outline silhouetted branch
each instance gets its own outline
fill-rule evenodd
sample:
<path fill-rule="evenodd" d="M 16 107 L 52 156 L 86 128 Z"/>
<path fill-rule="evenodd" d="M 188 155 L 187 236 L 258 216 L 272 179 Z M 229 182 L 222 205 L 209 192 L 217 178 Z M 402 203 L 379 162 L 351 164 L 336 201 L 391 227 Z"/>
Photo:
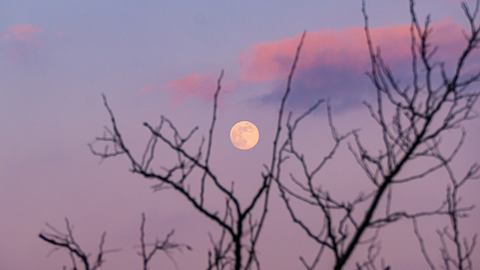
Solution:
<path fill-rule="evenodd" d="M 442 166 L 446 171 L 450 181 L 446 191 L 446 196 L 444 204 L 447 206 L 446 213 L 450 224 L 436 231 L 439 236 L 442 244 L 440 248 L 440 253 L 442 260 L 444 269 L 472 270 L 472 253 L 476 245 L 477 237 L 476 233 L 469 239 L 462 236 L 460 228 L 460 219 L 467 217 L 469 212 L 474 209 L 474 205 L 466 206 L 460 206 L 461 201 L 460 190 L 470 181 L 480 179 L 480 166 L 476 163 L 471 166 L 462 178 L 458 178 L 451 167 L 449 159 L 444 157 L 439 148 L 435 145 L 435 156 L 442 164 Z M 427 251 L 426 244 L 419 230 L 416 220 L 414 218 L 414 231 L 420 246 L 424 258 L 426 262 L 432 270 L 436 269 Z M 449 246 L 454 248 L 454 252 L 450 251 Z"/>
<path fill-rule="evenodd" d="M 357 262 L 356 265 L 356 269 L 359 270 L 386 270 L 390 269 L 390 266 L 387 266 L 384 260 L 382 258 L 379 266 L 377 261 L 381 251 L 381 245 L 379 240 L 378 242 L 379 230 L 380 229 L 377 229 L 374 234 L 372 238 L 368 241 L 369 243 L 367 249 L 367 253 L 366 260 L 363 262 Z"/>
<path fill-rule="evenodd" d="M 332 122 L 331 109 L 327 107 L 327 114 L 334 144 L 329 151 L 315 163 L 307 162 L 307 156 L 296 149 L 294 137 L 299 125 L 320 103 L 315 104 L 294 120 L 291 113 L 286 125 L 288 136 L 281 145 L 279 160 L 290 159 L 300 167 L 301 175 L 288 174 L 289 184 L 279 176 L 276 180 L 282 199 L 293 221 L 314 241 L 333 256 L 336 270 L 344 269 L 356 249 L 362 245 L 369 244 L 367 262 L 357 264 L 357 269 L 376 269 L 374 262 L 381 250 L 374 237 L 369 237 L 369 233 L 402 219 L 411 219 L 416 223 L 416 219 L 434 216 L 450 216 L 451 232 L 440 231 L 445 243 L 447 239 L 456 246 L 456 260 L 444 250 L 443 260 L 464 270 L 470 261 L 465 255 L 471 253 L 475 244 L 475 239 L 468 241 L 459 239 L 458 217 L 466 214 L 473 208 L 458 206 L 458 188 L 465 182 L 458 180 L 453 182 L 447 192 L 447 199 L 436 208 L 428 210 L 408 211 L 401 206 L 393 208 L 393 196 L 396 185 L 422 180 L 445 167 L 451 180 L 453 172 L 449 167 L 463 144 L 466 133 L 462 132 L 454 149 L 448 154 L 439 154 L 443 136 L 463 127 L 464 122 L 475 118 L 474 107 L 480 95 L 480 91 L 468 88 L 480 80 L 480 73 L 464 74 L 465 65 L 480 42 L 480 26 L 477 20 L 479 0 L 473 10 L 464 3 L 462 7 L 470 28 L 465 34 L 466 44 L 459 56 L 454 71 L 450 74 L 444 69 L 445 64 L 434 60 L 437 48 L 430 43 L 432 28 L 429 15 L 422 26 L 417 17 L 414 0 L 410 0 L 412 79 L 410 85 L 402 86 L 392 70 L 383 59 L 380 48 L 375 47 L 370 30 L 365 0 L 362 6 L 362 12 L 364 17 L 366 41 L 371 65 L 368 75 L 376 94 L 374 103 L 363 102 L 371 117 L 380 129 L 381 151 L 370 151 L 362 141 L 358 129 L 340 136 Z M 361 193 L 347 202 L 336 199 L 334 195 L 319 184 L 319 172 L 334 156 L 339 146 L 351 136 L 353 140 L 347 146 L 371 185 L 371 191 Z M 322 226 L 308 224 L 299 214 L 292 201 L 317 208 L 322 221 Z M 407 175 L 404 170 L 409 164 L 434 160 L 434 164 L 417 173 Z M 320 259 L 318 255 L 310 265 L 301 257 L 301 262 L 306 269 L 314 269 Z M 468 175 L 478 174 L 478 165 L 473 165 Z M 423 251 L 425 245 L 422 239 L 421 246 Z M 415 232 L 419 235 L 417 226 Z M 381 269 L 389 268 L 383 265 Z M 380 210 L 384 205 L 385 211 Z"/>
<path fill-rule="evenodd" d="M 118 127 L 117 121 L 109 105 L 105 96 L 103 96 L 103 102 L 110 118 L 111 127 L 105 129 L 103 136 L 97 137 L 93 143 L 89 144 L 91 152 L 103 160 L 121 155 L 126 156 L 130 163 L 130 169 L 132 173 L 140 175 L 145 178 L 158 180 L 158 184 L 154 186 L 155 191 L 167 188 L 175 190 L 200 213 L 215 223 L 220 229 L 220 238 L 216 241 L 210 236 L 213 248 L 208 257 L 208 269 L 223 269 L 227 267 L 237 270 L 244 269 L 260 269 L 256 247 L 267 215 L 271 182 L 277 174 L 278 164 L 283 161 L 279 158 L 278 146 L 281 134 L 285 105 L 291 89 L 291 84 L 305 36 L 305 32 L 301 38 L 288 77 L 286 90 L 282 98 L 278 114 L 277 128 L 273 142 L 272 156 L 269 167 L 265 165 L 265 171 L 261 173 L 262 182 L 244 208 L 233 190 L 233 183 L 230 189 L 219 179 L 210 166 L 209 162 L 212 152 L 214 130 L 217 117 L 218 96 L 221 90 L 222 71 L 217 81 L 217 88 L 214 95 L 213 110 L 206 146 L 203 150 L 204 142 L 203 137 L 196 153 L 191 153 L 186 146 L 192 139 L 198 128 L 193 128 L 187 135 L 183 135 L 168 118 L 162 116 L 158 125 L 154 126 L 148 123 L 143 123 L 152 137 L 147 143 L 141 159 L 137 160 L 125 142 Z M 176 164 L 168 168 L 164 168 L 163 172 L 155 171 L 151 165 L 155 158 L 157 143 L 162 143 L 176 155 Z M 225 217 L 220 217 L 217 209 L 211 209 L 205 205 L 207 183 L 224 197 L 225 201 L 224 209 Z M 201 173 L 198 195 L 187 182 L 195 170 Z M 259 209 L 257 218 L 253 216 L 254 209 Z"/>
<path fill-rule="evenodd" d="M 142 264 L 143 270 L 148 270 L 151 260 L 157 252 L 161 252 L 167 256 L 175 265 L 176 269 L 177 267 L 176 260 L 171 256 L 171 252 L 176 250 L 181 251 L 184 249 L 191 250 L 191 247 L 185 244 L 175 243 L 170 240 L 174 233 L 174 229 L 170 231 L 162 241 L 156 239 L 154 243 L 148 244 L 145 239 L 145 228 L 146 218 L 144 212 L 141 217 L 140 234 L 140 250 L 139 254 L 142 258 Z M 150 250 L 147 248 L 150 247 Z"/>
<path fill-rule="evenodd" d="M 94 257 L 93 261 L 90 260 L 90 254 L 85 252 L 80 246 L 74 237 L 73 233 L 73 229 L 68 219 L 66 217 L 65 221 L 66 225 L 66 233 L 61 232 L 51 225 L 47 224 L 47 226 L 50 230 L 50 232 L 43 232 L 39 234 L 39 238 L 48 243 L 54 246 L 54 248 L 51 253 L 60 250 L 66 250 L 71 258 L 72 264 L 72 269 L 77 270 L 77 259 L 83 266 L 84 270 L 95 270 L 100 268 L 104 262 L 104 255 L 109 252 L 113 252 L 115 250 L 105 251 L 104 248 L 105 240 L 106 236 L 106 232 L 102 233 L 99 244 L 97 253 Z"/>
<path fill-rule="evenodd" d="M 412 221 L 413 226 L 415 235 L 419 243 L 422 254 L 427 264 L 431 270 L 435 270 L 436 268 L 433 263 L 427 251 L 425 242 L 419 230 L 418 225 L 416 218 L 413 218 Z"/>
<path fill-rule="evenodd" d="M 354 130 L 342 134 L 338 132 L 333 121 L 332 110 L 327 103 L 327 117 L 333 143 L 326 153 L 313 161 L 298 149 L 295 138 L 301 123 L 325 102 L 320 99 L 296 117 L 291 111 L 285 118 L 286 104 L 292 90 L 292 82 L 299 60 L 306 33 L 302 35 L 289 71 L 285 89 L 281 99 L 273 141 L 271 159 L 261 173 L 261 183 L 248 201 L 242 203 L 234 191 L 232 183 L 224 183 L 209 164 L 212 155 L 219 94 L 224 71 L 219 74 L 213 100 L 213 110 L 206 140 L 202 137 L 198 145 L 192 148 L 199 127 L 195 127 L 186 133 L 180 132 L 171 120 L 162 116 L 158 124 L 142 123 L 150 136 L 140 158 L 136 157 L 124 140 L 113 112 L 104 95 L 103 102 L 110 119 L 110 126 L 89 146 L 92 153 L 103 160 L 121 155 L 128 158 L 131 172 L 145 178 L 157 180 L 154 190 L 171 189 L 182 196 L 192 207 L 216 225 L 219 230 L 218 238 L 208 235 L 213 248 L 208 252 L 208 269 L 261 269 L 256 247 L 267 215 L 272 181 L 276 182 L 282 200 L 291 218 L 309 238 L 318 244 L 318 252 L 309 264 L 303 256 L 299 259 L 306 269 L 318 268 L 321 258 L 326 252 L 334 258 L 334 270 L 345 269 L 356 249 L 362 245 L 367 247 L 367 259 L 356 264 L 357 269 L 389 269 L 382 260 L 380 267 L 376 261 L 380 256 L 381 246 L 377 237 L 381 228 L 403 219 L 411 219 L 424 257 L 431 270 L 435 268 L 426 250 L 426 244 L 419 231 L 417 219 L 434 216 L 449 216 L 450 226 L 438 232 L 443 245 L 441 249 L 442 259 L 446 268 L 452 265 L 459 269 L 471 269 L 471 255 L 476 243 L 476 236 L 468 241 L 460 237 L 459 218 L 468 214 L 472 207 L 459 205 L 459 189 L 468 181 L 477 177 L 480 166 L 472 165 L 465 178 L 457 179 L 450 166 L 463 144 L 466 134 L 463 130 L 454 149 L 447 154 L 441 153 L 442 137 L 464 127 L 464 122 L 475 118 L 474 107 L 480 95 L 480 91 L 468 88 L 480 80 L 480 73 L 466 74 L 464 70 L 467 62 L 480 42 L 480 26 L 477 21 L 480 0 L 472 10 L 465 2 L 462 6 L 468 25 L 468 31 L 464 32 L 466 44 L 457 59 L 454 70 L 449 74 L 442 63 L 435 60 L 437 48 L 430 43 L 432 28 L 429 15 L 421 25 L 416 13 L 414 0 L 410 0 L 410 42 L 412 81 L 403 86 L 397 79 L 394 72 L 384 60 L 380 48 L 376 47 L 372 38 L 365 1 L 361 2 L 370 67 L 368 75 L 375 93 L 375 100 L 364 104 L 370 116 L 380 130 L 380 151 L 368 149 L 362 141 L 360 131 Z M 368 180 L 369 190 L 360 192 L 349 200 L 341 200 L 319 183 L 320 173 L 334 157 L 338 150 L 348 140 L 349 150 Z M 446 169 L 451 182 L 447 190 L 446 200 L 434 209 L 409 211 L 395 205 L 393 198 L 397 185 L 423 180 L 441 169 Z M 174 164 L 161 170 L 153 168 L 159 143 L 175 155 Z M 292 201 L 317 209 L 322 222 L 321 226 L 307 224 Z M 143 216 L 141 228 L 142 256 L 145 270 L 150 260 L 161 245 L 157 241 L 150 252 L 146 251 Z M 206 191 L 219 193 L 225 202 L 220 209 L 208 207 Z M 435 162 L 419 172 L 408 174 L 404 170 L 410 164 L 424 161 Z M 289 173 L 284 178 L 282 169 L 287 159 L 300 168 L 300 174 Z M 447 248 L 449 244 L 455 246 L 455 256 Z M 169 243 L 169 234 L 164 242 Z"/>

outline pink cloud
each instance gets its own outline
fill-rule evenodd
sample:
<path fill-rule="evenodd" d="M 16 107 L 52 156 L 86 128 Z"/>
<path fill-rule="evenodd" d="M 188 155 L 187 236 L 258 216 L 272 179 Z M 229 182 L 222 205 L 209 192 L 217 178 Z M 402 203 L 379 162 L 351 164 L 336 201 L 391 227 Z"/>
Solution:
<path fill-rule="evenodd" d="M 341 108 L 361 103 L 359 101 L 370 93 L 369 89 L 370 85 L 365 74 L 370 65 L 367 46 L 363 27 L 353 27 L 341 31 L 333 30 L 324 30 L 308 33 L 302 51 L 300 62 L 295 75 L 294 85 L 297 89 L 291 99 L 292 103 L 299 105 L 303 105 L 319 98 L 337 99 Z M 266 101 L 277 101 L 292 62 L 294 53 L 301 35 L 280 40 L 255 44 L 240 56 L 241 71 L 240 78 L 246 84 L 255 84 L 263 82 L 270 82 L 274 86 L 261 100 Z M 411 63 L 410 40 L 410 25 L 400 25 L 371 28 L 372 38 L 375 46 L 379 46 L 386 61 L 401 81 L 405 82 L 409 81 Z M 431 43 L 440 46 L 436 60 L 454 60 L 464 42 L 460 27 L 452 22 L 445 21 L 433 25 L 434 30 Z"/>
<path fill-rule="evenodd" d="M 364 29 L 360 27 L 353 27 L 341 31 L 333 30 L 323 30 L 315 32 L 308 32 L 302 52 L 299 72 L 310 69 L 316 66 L 320 65 L 362 72 L 369 66 Z M 247 81 L 255 82 L 278 79 L 280 77 L 285 77 L 290 67 L 294 52 L 301 35 L 295 36 L 276 41 L 259 43 L 254 45 L 241 55 L 240 60 L 242 68 L 242 78 Z M 410 25 L 401 25 L 373 28 L 371 32 L 374 43 L 380 47 L 390 61 L 396 62 L 409 60 L 410 54 Z M 454 33 L 461 33 L 459 27 L 450 22 L 443 22 L 434 26 L 435 32 L 433 42 L 445 46 L 457 45 L 461 36 Z"/>
<path fill-rule="evenodd" d="M 198 95 L 202 95 L 213 92 L 214 85 L 214 78 L 205 74 L 196 73 L 192 73 L 183 77 L 179 79 L 170 81 L 169 84 L 176 94 L 184 96 Z"/>
<path fill-rule="evenodd" d="M 141 87 L 140 92 L 143 93 L 149 93 L 155 90 L 155 86 L 152 84 L 145 84 L 145 85 Z"/>
<path fill-rule="evenodd" d="M 173 93 L 174 98 L 177 100 L 181 100 L 187 98 L 195 97 L 199 97 L 205 100 L 211 100 L 214 94 L 217 87 L 218 74 L 214 75 L 211 73 L 201 73 L 195 72 L 184 76 L 178 79 L 172 80 L 167 83 L 166 88 Z M 233 83 L 229 81 L 224 78 L 221 85 L 222 85 L 223 93 L 233 90 Z"/>
<path fill-rule="evenodd" d="M 300 62 L 296 72 L 294 82 L 296 89 L 291 98 L 291 102 L 295 105 L 302 105 L 318 98 L 324 98 L 337 99 L 339 107 L 347 107 L 356 104 L 370 94 L 370 85 L 365 73 L 369 68 L 370 62 L 363 27 L 354 27 L 341 30 L 322 30 L 308 33 L 302 51 Z M 239 56 L 240 73 L 233 76 L 235 82 L 224 80 L 223 85 L 228 90 L 266 83 L 271 86 L 261 96 L 262 102 L 276 101 L 282 91 L 300 35 L 278 40 L 254 44 Z M 392 69 L 397 77 L 404 82 L 410 81 L 411 72 L 410 31 L 410 24 L 394 26 L 375 27 L 371 29 L 372 38 L 375 46 L 379 46 L 387 63 Z M 174 80 L 169 81 L 166 86 L 173 94 L 176 100 L 198 96 L 204 99 L 211 99 L 215 90 L 217 77 L 211 73 L 196 72 Z M 462 36 L 462 30 L 458 25 L 450 21 L 443 21 L 433 25 L 433 31 L 431 43 L 439 46 L 436 60 L 442 60 L 454 62 L 465 41 Z M 144 90 L 151 91 L 152 86 L 147 86 Z"/>
<path fill-rule="evenodd" d="M 9 41 L 17 43 L 27 43 L 29 44 L 37 42 L 39 35 L 44 31 L 41 27 L 30 24 L 16 24 L 18 25 L 13 25 L 8 28 L 7 29 L 4 34 L 4 38 Z"/>
<path fill-rule="evenodd" d="M 1 33 L 0 37 L 2 37 L 7 49 L 8 55 L 13 62 L 23 62 L 35 55 L 40 47 L 41 43 L 40 42 L 41 35 L 44 30 L 39 26 L 34 25 L 30 24 L 17 24 L 9 27 Z"/>

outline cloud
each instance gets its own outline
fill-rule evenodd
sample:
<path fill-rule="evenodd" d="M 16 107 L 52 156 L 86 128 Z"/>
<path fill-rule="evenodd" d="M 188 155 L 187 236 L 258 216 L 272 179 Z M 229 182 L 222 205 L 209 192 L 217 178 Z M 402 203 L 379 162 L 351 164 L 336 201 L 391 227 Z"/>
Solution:
<path fill-rule="evenodd" d="M 172 80 L 167 83 L 167 88 L 172 94 L 175 100 L 178 101 L 186 99 L 193 97 L 199 97 L 205 100 L 208 100 L 212 98 L 215 90 L 215 78 L 209 74 L 199 73 L 192 73 L 182 77 L 178 79 Z"/>
<path fill-rule="evenodd" d="M 41 35 L 44 31 L 42 27 L 30 24 L 18 24 L 9 26 L 6 30 L 2 32 L 2 38 L 6 45 L 8 50 L 9 56 L 13 58 L 15 61 L 25 59 L 30 55 L 36 51 L 40 45 L 40 39 Z"/>
<path fill-rule="evenodd" d="M 151 84 L 146 84 L 142 86 L 140 90 L 141 93 L 149 93 L 155 90 L 155 85 Z"/>
<path fill-rule="evenodd" d="M 370 65 L 363 27 L 354 27 L 340 31 L 332 30 L 324 30 L 308 33 L 303 47 L 299 64 L 294 78 L 292 95 L 290 101 L 292 106 L 307 106 L 319 98 L 329 98 L 338 108 L 343 109 L 354 106 L 371 94 L 369 81 L 365 74 Z M 240 56 L 241 71 L 240 78 L 244 83 L 251 84 L 269 82 L 273 86 L 259 98 L 262 103 L 278 102 L 283 92 L 285 83 L 300 35 L 276 41 L 259 43 L 254 45 Z M 376 46 L 380 47 L 387 63 L 402 82 L 409 81 L 411 64 L 410 43 L 410 25 L 371 28 L 372 37 Z M 438 60 L 452 60 L 464 41 L 459 27 L 452 22 L 443 22 L 434 25 L 434 32 L 432 38 L 432 44 L 439 44 Z"/>
<path fill-rule="evenodd" d="M 7 41 L 16 43 L 29 44 L 36 43 L 40 34 L 44 31 L 41 27 L 30 24 L 18 24 L 8 27 L 4 34 L 4 37 Z"/>
<path fill-rule="evenodd" d="M 216 76 L 212 73 L 203 73 L 195 72 L 186 75 L 178 79 L 172 80 L 166 83 L 166 87 L 172 94 L 175 100 L 179 101 L 193 97 L 198 97 L 204 100 L 212 100 L 217 87 L 218 73 Z M 224 79 L 221 84 L 223 93 L 231 91 L 233 88 L 233 83 Z"/>
<path fill-rule="evenodd" d="M 195 95 L 202 96 L 206 96 L 207 94 L 211 95 L 213 92 L 215 84 L 214 79 L 210 76 L 205 74 L 197 73 L 193 73 L 185 76 L 179 79 L 173 80 L 168 83 L 170 87 L 175 93 L 175 95 L 180 96 L 186 97 Z"/>
<path fill-rule="evenodd" d="M 341 30 L 323 30 L 308 32 L 301 54 L 301 58 L 294 77 L 292 93 L 289 100 L 291 106 L 304 108 L 320 98 L 325 98 L 330 100 L 336 108 L 341 110 L 354 107 L 373 94 L 372 87 L 365 73 L 370 69 L 370 61 L 363 27 L 352 27 Z M 297 45 L 300 39 L 300 34 L 278 40 L 254 44 L 245 50 L 239 57 L 240 72 L 224 82 L 229 90 L 233 88 L 240 89 L 263 89 L 258 91 L 256 100 L 261 104 L 277 104 L 283 93 L 284 87 Z M 401 83 L 407 83 L 411 81 L 410 24 L 393 26 L 372 27 L 371 32 L 374 45 L 379 47 L 385 60 Z M 435 60 L 448 62 L 447 69 L 452 69 L 461 49 L 465 43 L 461 28 L 456 24 L 450 21 L 443 21 L 433 25 L 431 44 L 439 46 Z M 199 97 L 203 99 L 211 99 L 216 86 L 216 76 L 211 73 L 195 72 L 167 83 L 166 88 L 171 90 L 177 100 L 186 98 Z"/>

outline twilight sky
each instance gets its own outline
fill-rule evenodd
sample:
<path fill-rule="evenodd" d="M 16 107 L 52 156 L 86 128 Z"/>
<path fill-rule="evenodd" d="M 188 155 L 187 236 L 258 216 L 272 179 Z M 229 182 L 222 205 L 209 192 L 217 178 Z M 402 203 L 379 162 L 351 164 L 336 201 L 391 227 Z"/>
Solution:
<path fill-rule="evenodd" d="M 366 141 L 375 147 L 374 124 L 360 102 L 373 94 L 364 72 L 369 68 L 359 1 L 307 0 L 293 4 L 287 0 L 265 1 L 136 1 L 130 0 L 74 1 L 0 0 L 0 191 L 0 270 L 60 269 L 66 257 L 61 251 L 47 257 L 50 247 L 38 239 L 37 234 L 49 223 L 63 230 L 63 218 L 69 217 L 81 242 L 89 250 L 95 250 L 98 237 L 107 230 L 107 248 L 122 248 L 121 252 L 110 254 L 103 269 L 140 269 L 140 258 L 136 254 L 141 213 L 146 212 L 148 232 L 151 237 L 163 237 L 172 227 L 176 229 L 175 239 L 190 244 L 195 250 L 175 255 L 179 269 L 200 269 L 205 267 L 209 232 L 215 233 L 214 227 L 173 192 L 151 192 L 151 182 L 130 174 L 124 157 L 101 162 L 89 152 L 87 146 L 109 121 L 101 102 L 101 93 L 106 94 L 128 141 L 139 154 L 148 136 L 141 123 L 145 121 L 156 122 L 161 114 L 168 116 L 184 131 L 198 124 L 205 134 L 210 119 L 212 95 L 216 78 L 223 67 L 225 73 L 212 164 L 227 181 L 234 181 L 240 192 L 249 198 L 248 192 L 259 184 L 262 165 L 269 157 L 278 101 L 299 36 L 304 29 L 308 31 L 289 106 L 293 109 L 306 108 L 315 98 L 328 97 L 334 106 L 335 118 L 340 131 L 361 128 Z M 313 257 L 313 243 L 292 223 L 274 190 L 272 206 L 260 247 L 260 254 L 264 269 L 300 269 L 299 255 Z M 409 63 L 408 0 L 369 0 L 368 5 L 374 39 L 401 80 L 407 80 Z M 460 33 L 464 22 L 458 0 L 418 0 L 419 15 L 431 13 L 434 27 L 433 41 L 440 45 L 438 58 L 448 61 L 455 58 L 464 41 Z M 383 257 L 397 269 L 421 269 L 425 267 L 408 222 L 400 222 L 382 233 Z M 347 197 L 363 187 L 360 170 L 344 147 L 324 173 L 334 191 Z M 398 203 L 423 209 L 437 205 L 444 194 L 445 182 L 440 180 L 406 188 L 399 193 Z M 323 108 L 307 121 L 300 135 L 303 147 L 309 154 L 326 152 L 331 143 Z M 252 151 L 241 152 L 233 148 L 228 139 L 229 128 L 238 120 L 250 120 L 260 128 L 260 142 Z M 467 124 L 468 138 L 455 166 L 461 171 L 478 159 L 478 142 L 480 127 L 478 119 Z M 443 226 L 445 219 L 422 222 L 432 253 L 439 262 L 437 239 L 433 230 Z M 480 223 L 480 213 L 476 208 L 462 225 L 467 235 L 473 234 Z M 479 183 L 472 183 L 463 195 L 465 202 L 480 205 Z M 176 269 L 166 257 L 158 256 L 155 263 L 167 269 Z M 308 209 L 305 216 L 315 216 Z M 475 61 L 468 66 L 479 68 Z"/>

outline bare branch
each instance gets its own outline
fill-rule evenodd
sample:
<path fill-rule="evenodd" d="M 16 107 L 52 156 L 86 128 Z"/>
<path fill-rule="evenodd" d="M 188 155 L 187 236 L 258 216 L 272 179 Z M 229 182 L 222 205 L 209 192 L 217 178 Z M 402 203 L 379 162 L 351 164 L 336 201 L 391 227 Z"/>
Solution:
<path fill-rule="evenodd" d="M 47 226 L 50 230 L 50 232 L 46 231 L 39 234 L 39 238 L 55 247 L 52 252 L 59 250 L 63 250 L 67 251 L 71 259 L 72 263 L 73 269 L 77 269 L 76 260 L 79 260 L 85 270 L 94 270 L 98 269 L 102 266 L 105 261 L 104 255 L 110 252 L 119 251 L 117 250 L 104 250 L 104 246 L 106 237 L 106 232 L 102 233 L 99 244 L 97 253 L 94 257 L 93 261 L 90 260 L 89 252 L 88 254 L 83 250 L 75 239 L 73 232 L 73 228 L 67 218 L 65 218 L 66 234 L 60 231 L 47 223 Z"/>
<path fill-rule="evenodd" d="M 182 251 L 183 249 L 192 250 L 192 248 L 185 244 L 176 243 L 171 241 L 171 237 L 174 235 L 174 230 L 172 230 L 168 233 L 164 239 L 160 241 L 157 239 L 151 244 L 146 243 L 145 236 L 145 228 L 146 218 L 143 212 L 141 217 L 140 234 L 140 250 L 139 254 L 142 258 L 142 264 L 143 270 L 148 270 L 151 260 L 157 252 L 161 252 L 169 258 L 177 269 L 177 263 L 171 255 L 171 251 Z M 148 247 L 151 249 L 148 251 Z"/>

